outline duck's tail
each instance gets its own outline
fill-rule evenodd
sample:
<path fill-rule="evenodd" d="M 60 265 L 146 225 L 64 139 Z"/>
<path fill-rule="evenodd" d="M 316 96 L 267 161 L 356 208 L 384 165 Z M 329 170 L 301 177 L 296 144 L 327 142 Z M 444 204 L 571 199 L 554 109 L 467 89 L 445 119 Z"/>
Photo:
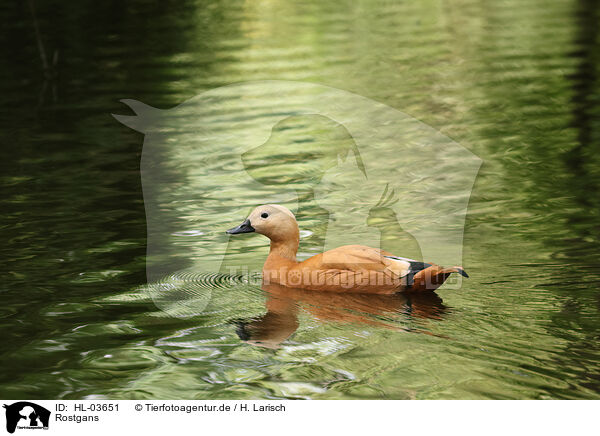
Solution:
<path fill-rule="evenodd" d="M 431 265 L 414 274 L 413 282 L 409 289 L 412 291 L 433 291 L 443 284 L 450 274 L 457 273 L 466 278 L 470 277 L 461 266 L 448 267 L 446 268 L 438 265 Z"/>

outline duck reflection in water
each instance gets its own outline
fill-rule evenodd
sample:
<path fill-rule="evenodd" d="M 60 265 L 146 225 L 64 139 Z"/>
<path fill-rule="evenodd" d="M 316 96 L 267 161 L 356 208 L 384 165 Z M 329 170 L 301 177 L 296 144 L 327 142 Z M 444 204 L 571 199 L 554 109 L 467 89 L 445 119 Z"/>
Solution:
<path fill-rule="evenodd" d="M 390 295 L 356 294 L 345 294 L 309 291 L 302 289 L 286 287 L 272 283 L 261 287 L 266 293 L 266 313 L 258 317 L 238 322 L 236 332 L 239 338 L 248 344 L 267 348 L 276 349 L 299 328 L 298 313 L 302 307 L 320 322 L 332 322 L 361 324 L 406 332 L 407 328 L 394 324 L 392 320 L 385 322 L 377 317 L 386 316 L 403 315 L 413 318 L 440 320 L 449 309 L 438 295 L 433 292 L 403 293 Z M 425 331 L 416 330 L 422 333 L 431 334 Z"/>

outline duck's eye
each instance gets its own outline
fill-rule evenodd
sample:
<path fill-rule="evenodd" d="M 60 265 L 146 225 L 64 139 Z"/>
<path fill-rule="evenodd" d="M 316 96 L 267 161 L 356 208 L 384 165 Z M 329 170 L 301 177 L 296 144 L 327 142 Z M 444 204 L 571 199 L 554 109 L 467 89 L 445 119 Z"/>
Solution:
<path fill-rule="evenodd" d="M 261 218 L 265 219 L 268 218 L 269 214 L 265 212 L 261 214 Z"/>

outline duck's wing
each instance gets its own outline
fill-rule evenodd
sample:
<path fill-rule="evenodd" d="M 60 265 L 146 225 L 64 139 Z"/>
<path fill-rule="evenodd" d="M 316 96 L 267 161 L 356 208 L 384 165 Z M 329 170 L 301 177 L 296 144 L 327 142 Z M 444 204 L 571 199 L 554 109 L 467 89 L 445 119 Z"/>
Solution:
<path fill-rule="evenodd" d="M 333 270 L 359 272 L 370 271 L 374 271 L 381 272 L 388 276 L 401 278 L 415 273 L 430 265 L 408 259 L 394 256 L 385 251 L 378 249 L 360 245 L 349 245 L 336 248 L 315 256 L 304 261 L 301 265 L 314 270 Z"/>
<path fill-rule="evenodd" d="M 462 267 L 455 267 L 445 268 L 437 265 L 397 256 L 382 250 L 360 245 L 352 245 L 340 247 L 312 257 L 299 264 L 295 272 L 298 277 L 308 274 L 314 282 L 309 280 L 305 284 L 316 290 L 339 291 L 339 286 L 345 284 L 357 292 L 373 292 L 374 286 L 378 293 L 388 293 L 397 292 L 399 288 L 410 289 L 414 291 L 435 290 L 444 282 L 451 273 L 459 273 L 465 277 L 469 277 Z"/>

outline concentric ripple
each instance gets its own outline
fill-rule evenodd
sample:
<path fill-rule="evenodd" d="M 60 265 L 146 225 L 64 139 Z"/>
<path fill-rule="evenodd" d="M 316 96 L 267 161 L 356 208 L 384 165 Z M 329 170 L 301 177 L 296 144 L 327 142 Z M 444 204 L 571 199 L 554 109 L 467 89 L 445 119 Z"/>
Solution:
<path fill-rule="evenodd" d="M 253 287 L 252 283 L 257 283 L 261 275 L 232 275 L 220 273 L 211 273 L 192 270 L 180 270 L 167 276 L 160 280 L 147 286 L 147 291 L 158 308 L 172 316 L 185 317 L 198 315 L 204 313 L 214 295 L 221 295 L 225 291 L 238 291 Z"/>

